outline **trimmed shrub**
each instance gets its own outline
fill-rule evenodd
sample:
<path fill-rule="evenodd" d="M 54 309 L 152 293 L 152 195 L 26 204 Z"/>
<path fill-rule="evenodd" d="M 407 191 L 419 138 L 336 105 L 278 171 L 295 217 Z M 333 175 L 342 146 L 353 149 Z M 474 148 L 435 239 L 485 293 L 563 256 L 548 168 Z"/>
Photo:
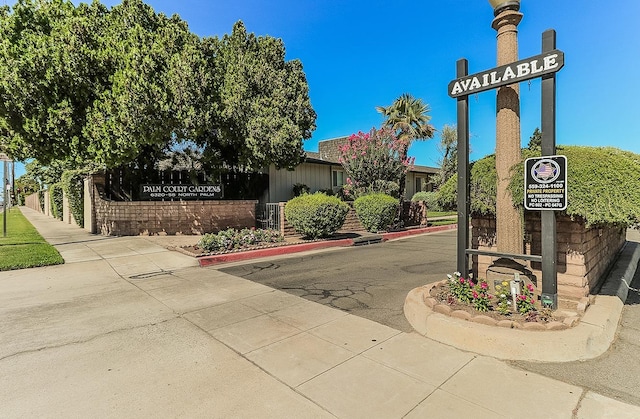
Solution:
<path fill-rule="evenodd" d="M 429 210 L 434 211 L 439 211 L 442 209 L 438 201 L 438 197 L 436 192 L 431 192 L 421 191 L 414 194 L 411 200 L 413 202 L 418 202 L 423 201 L 426 205 Z"/>
<path fill-rule="evenodd" d="M 237 230 L 231 228 L 217 233 L 205 234 L 198 243 L 198 246 L 208 251 L 214 252 L 245 248 L 266 243 L 273 243 L 282 242 L 283 238 L 278 231 L 271 229 L 247 229 Z"/>
<path fill-rule="evenodd" d="M 331 236 L 344 224 L 349 208 L 347 204 L 343 202 L 335 196 L 328 196 L 322 193 L 316 193 L 299 196 L 289 201 L 285 206 L 285 217 L 295 230 L 299 234 L 312 239 Z"/>
<path fill-rule="evenodd" d="M 398 209 L 398 200 L 392 196 L 380 193 L 360 197 L 354 201 L 354 207 L 358 218 L 367 231 L 372 232 L 383 230 L 393 223 Z"/>
<path fill-rule="evenodd" d="M 61 183 L 57 183 L 50 185 L 48 192 L 50 197 L 50 206 L 52 216 L 57 219 L 63 220 L 63 191 Z"/>

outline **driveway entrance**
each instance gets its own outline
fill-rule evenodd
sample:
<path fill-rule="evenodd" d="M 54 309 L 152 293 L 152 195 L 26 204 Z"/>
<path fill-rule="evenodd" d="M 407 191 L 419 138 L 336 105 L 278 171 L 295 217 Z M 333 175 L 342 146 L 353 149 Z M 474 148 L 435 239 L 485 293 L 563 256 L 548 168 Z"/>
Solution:
<path fill-rule="evenodd" d="M 413 331 L 403 314 L 404 301 L 410 289 L 447 278 L 446 274 L 455 271 L 456 231 L 452 230 L 366 246 L 345 248 L 338 250 L 265 262 L 256 262 L 220 269 L 224 272 L 247 279 L 372 320 L 405 332 Z"/>

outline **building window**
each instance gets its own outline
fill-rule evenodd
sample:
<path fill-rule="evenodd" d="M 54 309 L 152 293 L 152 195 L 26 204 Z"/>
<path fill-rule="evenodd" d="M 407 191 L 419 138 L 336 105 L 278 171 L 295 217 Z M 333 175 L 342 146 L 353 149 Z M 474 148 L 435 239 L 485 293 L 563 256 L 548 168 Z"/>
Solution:
<path fill-rule="evenodd" d="M 419 192 L 422 191 L 423 183 L 423 178 L 417 177 L 416 176 L 415 183 L 415 192 Z"/>
<path fill-rule="evenodd" d="M 341 187 L 345 184 L 344 179 L 344 171 L 342 170 L 332 170 L 332 187 Z"/>

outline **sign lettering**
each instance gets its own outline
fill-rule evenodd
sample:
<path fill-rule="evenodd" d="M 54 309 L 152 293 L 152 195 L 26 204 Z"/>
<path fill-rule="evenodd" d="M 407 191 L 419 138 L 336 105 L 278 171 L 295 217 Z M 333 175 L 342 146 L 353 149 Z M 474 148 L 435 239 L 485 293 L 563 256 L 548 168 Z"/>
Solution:
<path fill-rule="evenodd" d="M 547 53 L 532 57 L 482 72 L 456 79 L 450 82 L 448 86 L 449 95 L 453 98 L 481 92 L 503 86 L 513 84 L 556 72 L 562 68 L 564 64 L 564 53 L 558 50 L 554 50 Z"/>
<path fill-rule="evenodd" d="M 221 199 L 223 196 L 223 190 L 222 185 L 214 185 L 208 184 L 204 185 L 180 184 L 176 185 L 168 184 L 145 184 L 140 186 L 140 199 L 145 200 L 177 199 L 188 200 L 194 200 Z"/>
<path fill-rule="evenodd" d="M 566 183 L 567 169 L 567 163 L 566 156 L 548 156 L 539 158 L 530 158 L 525 161 L 525 166 L 524 205 L 527 210 L 554 210 L 558 211 L 565 210 L 567 206 L 567 187 Z"/>

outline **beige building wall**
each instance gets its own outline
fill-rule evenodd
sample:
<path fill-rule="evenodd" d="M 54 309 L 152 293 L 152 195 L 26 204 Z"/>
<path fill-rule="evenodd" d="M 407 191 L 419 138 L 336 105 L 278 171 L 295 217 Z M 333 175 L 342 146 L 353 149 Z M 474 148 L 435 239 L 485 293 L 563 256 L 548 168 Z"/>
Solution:
<path fill-rule="evenodd" d="M 292 172 L 284 169 L 276 170 L 275 166 L 271 166 L 269 170 L 269 193 L 268 202 L 286 202 L 293 197 L 292 187 L 297 183 L 308 185 L 312 193 L 324 189 L 328 189 L 332 187 L 331 182 L 332 170 L 342 170 L 341 165 L 337 164 L 333 165 L 329 164 L 307 163 L 299 164 Z"/>

